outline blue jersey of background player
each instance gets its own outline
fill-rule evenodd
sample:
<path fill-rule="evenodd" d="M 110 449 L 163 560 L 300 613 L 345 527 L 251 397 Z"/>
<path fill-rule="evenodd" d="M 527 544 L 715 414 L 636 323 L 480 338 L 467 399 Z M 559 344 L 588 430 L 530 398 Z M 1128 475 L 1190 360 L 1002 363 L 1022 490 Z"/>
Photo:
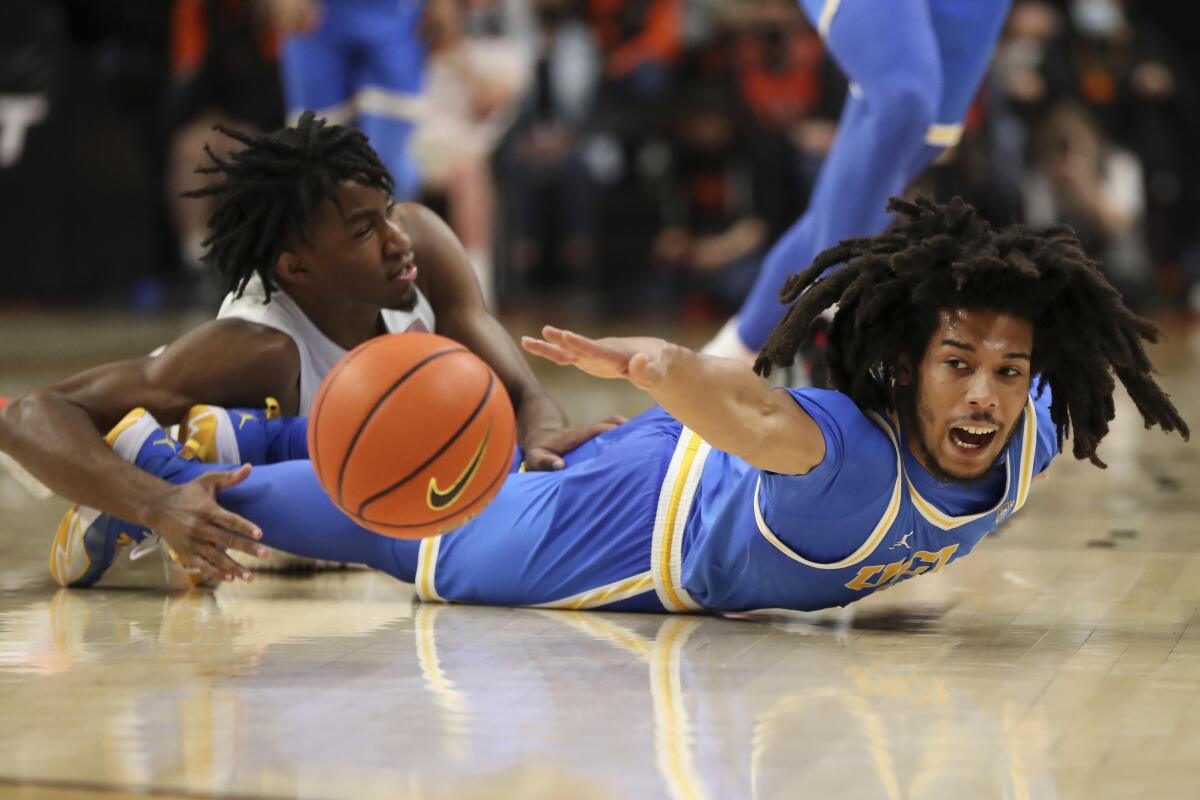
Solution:
<path fill-rule="evenodd" d="M 768 607 L 807 609 L 843 604 L 909 577 L 936 571 L 961 556 L 1025 502 L 1033 475 L 1046 467 L 1069 430 L 1075 455 L 1102 465 L 1095 453 L 1112 417 L 1115 373 L 1147 423 L 1188 435 L 1186 424 L 1154 380 L 1142 342 L 1159 336 L 1153 324 L 1131 313 L 1065 227 L 1037 235 L 1019 227 L 996 232 L 960 199 L 945 205 L 892 201 L 902 218 L 891 231 L 830 249 L 784 287 L 792 308 L 765 346 L 758 369 L 790 362 L 814 319 L 836 302 L 827 355 L 834 390 L 772 390 L 740 361 L 703 356 L 656 338 L 592 339 L 550 327 L 523 342 L 527 351 L 602 378 L 623 379 L 648 392 L 661 406 L 569 452 L 565 470 L 511 475 L 494 501 L 478 517 L 449 534 L 415 543 L 361 529 L 331 504 L 306 460 L 262 466 L 217 497 L 223 507 L 262 528 L 263 542 L 300 555 L 370 565 L 415 584 L 420 597 L 483 603 L 622 610 L 723 611 Z M 171 482 L 181 483 L 229 466 L 185 461 L 147 413 L 134 411 L 109 438 L 119 455 Z"/>

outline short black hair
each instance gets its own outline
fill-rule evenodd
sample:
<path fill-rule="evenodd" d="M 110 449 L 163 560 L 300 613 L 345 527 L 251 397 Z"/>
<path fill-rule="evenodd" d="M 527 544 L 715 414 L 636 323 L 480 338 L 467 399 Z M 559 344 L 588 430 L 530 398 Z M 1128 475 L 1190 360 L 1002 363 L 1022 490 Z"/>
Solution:
<path fill-rule="evenodd" d="M 204 261 L 214 266 L 224 281 L 226 290 L 239 296 L 254 273 L 261 277 L 268 301 L 275 285 L 272 276 L 277 259 L 289 243 L 308 240 L 313 212 L 326 199 L 336 202 L 335 187 L 342 181 L 353 180 L 392 194 L 395 182 L 362 132 L 329 123 L 306 110 L 296 124 L 268 133 L 248 133 L 217 124 L 214 129 L 246 146 L 225 159 L 218 157 L 206 143 L 205 149 L 212 163 L 196 170 L 201 174 L 220 174 L 224 179 L 218 183 L 183 193 L 183 197 L 218 197 L 218 203 L 208 221 L 209 233 Z"/>
<path fill-rule="evenodd" d="M 789 277 L 779 293 L 780 300 L 791 307 L 770 336 L 754 365 L 759 375 L 769 375 L 772 365 L 790 365 L 813 325 L 826 309 L 837 306 L 829 331 L 826 355 L 832 387 L 848 394 L 861 408 L 886 413 L 894 401 L 886 376 L 893 373 L 902 353 L 918 363 L 939 323 L 939 312 L 957 308 L 989 309 L 1030 320 L 1035 331 L 1031 373 L 1052 390 L 1050 410 L 1061 450 L 1064 437 L 1072 437 L 1074 457 L 1104 466 L 1095 452 L 1114 416 L 1114 373 L 1124 386 L 1147 426 L 1189 435 L 1189 428 L 1156 380 L 1142 341 L 1157 342 L 1161 334 L 1154 324 L 1130 311 L 1067 225 L 1037 231 L 1018 224 L 996 231 L 959 197 L 944 205 L 922 197 L 912 201 L 892 198 L 887 209 L 898 212 L 895 225 L 880 235 L 847 240 L 819 254 L 808 268 Z M 823 278 L 827 269 L 843 265 Z"/>

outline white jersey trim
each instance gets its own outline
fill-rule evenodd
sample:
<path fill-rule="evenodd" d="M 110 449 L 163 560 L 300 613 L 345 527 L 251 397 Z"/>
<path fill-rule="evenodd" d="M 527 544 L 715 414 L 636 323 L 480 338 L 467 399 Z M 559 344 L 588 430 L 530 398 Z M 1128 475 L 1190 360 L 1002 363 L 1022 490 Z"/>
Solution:
<path fill-rule="evenodd" d="M 753 500 L 754 515 L 759 530 L 763 537 L 788 558 L 812 568 L 830 570 L 841 569 L 861 562 L 875 550 L 895 521 L 901 505 L 901 478 L 903 471 L 899 442 L 890 427 L 876 414 L 868 412 L 868 416 L 886 432 L 894 447 L 897 461 L 897 472 L 889 504 L 875 527 L 860 547 L 848 556 L 836 562 L 826 563 L 812 561 L 801 556 L 785 544 L 768 526 L 761 511 L 760 502 L 761 474 L 757 480 Z"/>
<path fill-rule="evenodd" d="M 695 612 L 703 609 L 682 586 L 682 544 L 686 523 L 703 470 L 705 461 L 712 447 L 684 425 L 661 487 L 652 538 L 651 566 L 654 588 L 661 603 L 669 612 Z"/>

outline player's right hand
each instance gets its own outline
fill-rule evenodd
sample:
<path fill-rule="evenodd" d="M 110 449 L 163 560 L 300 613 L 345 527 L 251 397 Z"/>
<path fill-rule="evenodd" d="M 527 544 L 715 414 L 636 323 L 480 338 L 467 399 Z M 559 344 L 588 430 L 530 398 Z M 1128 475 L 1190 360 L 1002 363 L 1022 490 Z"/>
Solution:
<path fill-rule="evenodd" d="M 187 483 L 173 486 L 152 505 L 147 514 L 148 525 L 190 566 L 197 568 L 205 577 L 230 582 L 236 577 L 248 581 L 253 580 L 253 573 L 229 557 L 225 550 L 232 549 L 262 558 L 268 555 L 268 549 L 260 543 L 262 531 L 251 522 L 221 507 L 215 499 L 218 493 L 243 481 L 250 473 L 250 465 L 244 465 L 237 470 L 206 473 Z"/>
<path fill-rule="evenodd" d="M 526 351 L 561 365 L 571 365 L 592 376 L 610 379 L 625 379 L 640 389 L 651 392 L 662 383 L 666 374 L 666 353 L 675 346 L 665 340 L 652 337 L 610 337 L 594 339 L 548 325 L 541 330 L 544 338 L 522 337 L 521 344 Z"/>

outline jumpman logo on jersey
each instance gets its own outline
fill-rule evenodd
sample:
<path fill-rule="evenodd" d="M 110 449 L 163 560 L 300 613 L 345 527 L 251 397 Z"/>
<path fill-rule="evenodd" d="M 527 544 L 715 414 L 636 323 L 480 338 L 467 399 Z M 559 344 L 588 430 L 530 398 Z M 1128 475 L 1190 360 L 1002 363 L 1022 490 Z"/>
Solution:
<path fill-rule="evenodd" d="M 911 549 L 912 545 L 910 544 L 909 539 L 912 535 L 914 531 L 910 531 L 903 535 L 899 541 L 891 545 L 889 549 L 895 549 L 902 546 Z"/>
<path fill-rule="evenodd" d="M 238 414 L 240 418 L 238 429 L 241 430 L 248 422 L 252 422 L 255 418 L 254 414 L 246 412 L 240 412 L 239 410 Z"/>

